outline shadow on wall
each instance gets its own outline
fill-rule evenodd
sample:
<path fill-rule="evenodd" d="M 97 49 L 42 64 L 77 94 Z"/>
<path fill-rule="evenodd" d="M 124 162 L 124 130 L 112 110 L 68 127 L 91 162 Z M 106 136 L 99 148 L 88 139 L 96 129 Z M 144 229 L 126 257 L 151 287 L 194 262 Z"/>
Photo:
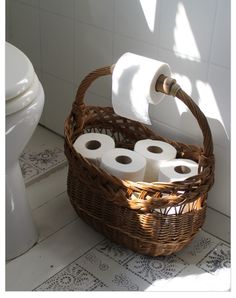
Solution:
<path fill-rule="evenodd" d="M 225 98 L 220 97 L 219 90 L 215 90 L 217 86 L 213 86 L 207 81 L 207 77 L 201 72 L 201 67 L 207 67 L 206 63 L 199 62 L 209 60 L 209 53 L 206 52 L 206 47 L 203 42 L 208 42 L 210 47 L 210 40 L 204 41 L 202 36 L 199 33 L 199 18 L 196 18 L 195 12 L 192 6 L 192 1 L 172 1 L 172 8 L 167 12 L 171 14 L 168 18 L 168 22 L 173 21 L 167 26 L 165 31 L 160 32 L 160 39 L 173 48 L 175 55 L 173 62 L 170 66 L 174 76 L 181 86 L 198 104 L 206 116 L 212 131 L 214 142 L 221 145 L 227 144 L 230 139 L 230 102 Z M 163 108 L 169 111 L 170 118 L 170 126 L 177 127 L 183 131 L 191 134 L 199 139 L 201 133 L 191 114 L 176 98 L 174 106 L 173 99 L 167 98 L 161 105 L 155 107 L 154 112 L 162 119 L 160 114 Z M 160 60 L 165 61 L 166 54 L 160 50 Z M 231 88 L 227 84 L 228 77 L 225 77 L 225 82 L 222 82 L 222 88 L 226 87 Z M 166 11 L 170 2 L 162 1 L 163 6 Z M 212 15 L 208 17 L 213 19 L 214 12 L 212 10 Z M 179 72 L 180 69 L 183 73 Z M 205 30 L 209 30 L 207 27 Z"/>

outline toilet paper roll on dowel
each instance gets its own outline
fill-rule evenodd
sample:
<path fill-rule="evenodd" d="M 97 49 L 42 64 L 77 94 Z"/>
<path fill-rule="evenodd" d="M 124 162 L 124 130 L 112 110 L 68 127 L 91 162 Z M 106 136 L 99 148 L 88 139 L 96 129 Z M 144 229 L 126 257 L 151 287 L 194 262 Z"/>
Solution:
<path fill-rule="evenodd" d="M 115 64 L 112 75 L 112 105 L 116 114 L 127 118 L 147 124 L 151 124 L 148 111 L 149 103 L 157 104 L 164 98 L 164 94 L 155 90 L 156 81 L 161 74 L 169 77 L 171 73 L 169 65 L 163 62 L 138 55 L 129 52 L 122 55 Z"/>
<path fill-rule="evenodd" d="M 136 182 L 139 181 L 143 181 L 146 165 L 146 161 L 144 157 L 135 152 L 128 149 L 120 148 L 115 148 L 108 151 L 103 154 L 101 161 L 100 167 L 112 175 L 120 179 L 124 180 L 128 180 Z"/>
<path fill-rule="evenodd" d="M 173 159 L 176 157 L 177 151 L 173 146 L 168 143 L 161 141 L 149 139 L 143 139 L 145 140 L 140 140 L 136 143 L 134 147 L 134 151 L 145 157 L 147 163 L 144 177 L 144 181 L 147 182 L 151 182 L 158 181 L 159 167 L 161 162 L 164 161 Z"/>
<path fill-rule="evenodd" d="M 79 136 L 76 140 L 73 145 L 76 151 L 91 162 L 98 166 L 100 165 L 101 158 L 103 154 L 107 151 L 112 149 L 115 147 L 115 143 L 112 137 L 109 136 L 105 134 L 95 133 L 87 133 Z"/>

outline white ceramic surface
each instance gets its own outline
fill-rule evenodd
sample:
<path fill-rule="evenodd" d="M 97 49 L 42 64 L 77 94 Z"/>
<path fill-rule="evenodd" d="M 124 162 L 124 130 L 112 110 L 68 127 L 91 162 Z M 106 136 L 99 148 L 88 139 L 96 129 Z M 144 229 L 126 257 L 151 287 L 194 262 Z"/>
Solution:
<path fill-rule="evenodd" d="M 25 187 L 18 160 L 20 155 L 31 137 L 39 121 L 44 105 L 44 92 L 41 84 L 38 80 L 38 88 L 31 89 L 30 82 L 28 85 L 30 86 L 23 94 L 27 92 L 35 94 L 35 98 L 26 105 L 22 107 L 19 103 L 21 100 L 21 95 L 17 91 L 16 105 L 14 105 L 14 99 L 10 100 L 13 107 L 17 107 L 17 109 L 13 109 L 14 113 L 6 114 L 6 129 L 5 133 L 6 139 L 6 259 L 8 260 L 16 257 L 28 250 L 37 241 L 38 237 L 37 231 L 33 221 L 30 208 L 27 199 L 26 201 Z M 22 72 L 15 81 L 15 84 L 26 81 L 26 72 Z M 6 79 L 11 78 L 11 71 L 14 72 L 14 68 L 10 67 L 6 63 L 6 70 L 8 70 L 8 75 Z M 14 85 L 8 91 L 9 94 L 13 94 L 16 89 Z M 15 59 L 15 67 L 17 70 L 20 66 L 17 59 Z M 6 81 L 6 86 L 10 86 L 8 81 Z M 22 101 L 24 101 L 24 96 L 22 96 Z M 15 52 L 10 53 L 14 56 Z M 33 71 L 33 65 L 30 71 Z M 30 64 L 28 64 L 28 68 L 30 68 Z M 8 106 L 8 101 L 5 105 Z"/>
<path fill-rule="evenodd" d="M 14 46 L 9 43 L 6 43 L 5 51 L 7 56 L 5 57 L 6 63 L 6 70 L 5 74 L 6 78 L 5 82 L 5 90 L 6 96 L 5 95 L 6 102 L 17 96 L 22 94 L 24 92 L 29 89 L 33 81 L 34 75 L 34 69 L 31 63 L 24 53 L 20 51 Z"/>
<path fill-rule="evenodd" d="M 28 106 L 35 98 L 39 92 L 39 81 L 36 74 L 34 77 L 32 85 L 29 89 L 24 92 L 24 94 L 17 96 L 12 99 L 8 99 L 7 101 L 6 108 L 6 116 L 15 113 L 24 108 Z"/>
<path fill-rule="evenodd" d="M 25 197 L 25 188 L 23 179 L 18 161 L 13 166 L 7 169 L 6 178 L 6 259 L 9 260 L 14 258 L 20 255 L 26 251 L 30 248 L 36 243 L 38 238 L 38 234 L 35 226 L 33 220 L 29 206 L 28 202 Z"/>

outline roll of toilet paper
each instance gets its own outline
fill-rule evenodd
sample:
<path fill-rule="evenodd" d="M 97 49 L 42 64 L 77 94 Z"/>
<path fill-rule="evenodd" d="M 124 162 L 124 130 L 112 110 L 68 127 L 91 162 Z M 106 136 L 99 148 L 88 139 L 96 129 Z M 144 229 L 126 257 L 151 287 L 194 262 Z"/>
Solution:
<path fill-rule="evenodd" d="M 164 98 L 164 94 L 155 90 L 157 78 L 162 74 L 170 76 L 171 72 L 168 64 L 155 60 L 128 52 L 121 56 L 115 65 L 112 76 L 112 103 L 115 113 L 124 117 L 147 124 L 151 124 L 148 111 L 149 103 L 157 104 Z"/>
<path fill-rule="evenodd" d="M 195 162 L 191 160 L 187 159 L 175 159 L 167 161 L 161 162 L 160 166 L 159 175 L 159 181 L 162 182 L 167 182 L 182 181 L 188 178 L 198 174 L 198 164 Z"/>
<path fill-rule="evenodd" d="M 158 180 L 159 168 L 160 164 L 162 161 L 174 159 L 176 157 L 177 151 L 173 146 L 165 142 L 161 141 L 148 139 L 137 141 L 133 150 L 145 157 L 147 162 L 146 169 L 144 177 L 144 181 L 149 182 L 159 181 Z"/>
<path fill-rule="evenodd" d="M 104 134 L 96 133 L 87 133 L 79 136 L 76 140 L 73 145 L 76 151 L 86 158 L 91 162 L 98 166 L 100 165 L 101 158 L 104 153 L 105 152 L 115 147 L 115 143 L 113 139 L 109 136 Z"/>
<path fill-rule="evenodd" d="M 173 160 L 165 161 L 160 164 L 159 179 L 160 182 L 167 182 L 182 181 L 190 177 L 198 174 L 198 164 L 195 162 L 191 160 L 187 159 L 175 159 Z M 200 201 L 196 203 L 198 204 L 190 203 L 186 204 L 183 206 L 169 207 L 165 209 L 155 209 L 156 212 L 168 215 L 173 215 L 175 214 L 191 212 L 193 209 L 197 209 L 201 206 Z"/>
<path fill-rule="evenodd" d="M 144 173 L 145 173 L 146 161 L 144 157 L 133 151 L 127 149 L 119 148 L 115 148 L 111 150 L 104 153 L 102 157 L 100 167 L 112 175 L 124 180 L 139 181 L 143 181 Z"/>

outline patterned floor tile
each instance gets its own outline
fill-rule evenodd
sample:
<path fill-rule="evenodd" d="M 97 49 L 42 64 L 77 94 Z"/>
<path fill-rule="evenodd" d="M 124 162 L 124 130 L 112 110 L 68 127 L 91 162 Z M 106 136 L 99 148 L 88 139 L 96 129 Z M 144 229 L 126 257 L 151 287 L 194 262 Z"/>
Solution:
<path fill-rule="evenodd" d="M 126 269 L 129 270 L 151 284 L 155 281 L 159 279 L 169 279 L 174 277 L 180 273 L 186 266 L 187 264 L 178 257 L 173 255 L 169 256 L 151 257 L 138 255 L 133 258 L 126 263 Z"/>
<path fill-rule="evenodd" d="M 132 291 L 137 291 L 139 290 L 139 286 L 138 284 L 133 282 L 129 276 L 125 273 L 120 273 L 122 274 L 115 274 L 115 276 L 112 282 L 123 290 Z"/>
<path fill-rule="evenodd" d="M 31 152 L 25 152 L 21 155 L 21 159 L 22 159 L 27 162 L 39 169 L 43 170 L 47 170 L 59 164 L 64 161 L 66 160 L 63 150 L 60 149 L 56 147 L 39 147 L 37 151 Z"/>
<path fill-rule="evenodd" d="M 39 175 L 40 175 L 41 171 L 38 169 L 34 167 L 20 158 L 19 161 L 20 166 L 21 168 L 22 174 L 24 178 L 25 183 L 27 183 Z"/>
<path fill-rule="evenodd" d="M 34 290 L 39 291 L 83 291 L 104 290 L 106 287 L 106 285 L 102 283 L 99 279 L 82 267 L 77 264 L 77 262 L 73 262 L 72 264 L 68 266 L 62 271 L 48 280 L 48 281 Z"/>
<path fill-rule="evenodd" d="M 110 254 L 100 250 L 108 240 L 102 242 L 95 247 L 79 259 L 78 262 L 82 267 L 86 268 L 89 272 L 93 272 L 94 275 L 100 278 L 103 283 L 107 285 L 107 289 L 114 291 L 125 291 L 130 290 L 134 291 L 143 290 L 149 286 L 147 282 L 136 276 L 131 272 L 125 269 L 124 262 L 120 263 L 118 258 L 116 259 L 112 257 L 117 251 L 122 252 L 119 246 L 115 247 L 115 244 L 111 243 L 109 250 Z"/>
<path fill-rule="evenodd" d="M 102 253 L 115 261 L 120 264 L 122 264 L 134 254 L 135 253 L 128 249 L 127 249 L 122 246 L 116 244 L 106 239 L 104 241 L 99 244 L 96 248 L 96 249 Z"/>
<path fill-rule="evenodd" d="M 230 247 L 227 245 L 221 242 L 207 255 L 197 264 L 198 267 L 212 274 L 214 274 L 217 270 L 226 268 L 230 268 Z"/>
<path fill-rule="evenodd" d="M 182 250 L 175 254 L 187 263 L 190 264 L 195 264 L 200 261 L 203 257 L 217 245 L 220 241 L 219 239 L 203 231 L 200 231 L 196 236 L 191 243 Z"/>
<path fill-rule="evenodd" d="M 60 166 L 66 165 L 67 161 L 63 150 L 59 148 L 43 145 L 37 148 L 37 150 L 31 151 L 24 151 L 20 157 L 20 164 L 22 172 L 26 185 L 36 180 L 35 179 L 40 177 L 51 171 L 56 169 Z"/>

